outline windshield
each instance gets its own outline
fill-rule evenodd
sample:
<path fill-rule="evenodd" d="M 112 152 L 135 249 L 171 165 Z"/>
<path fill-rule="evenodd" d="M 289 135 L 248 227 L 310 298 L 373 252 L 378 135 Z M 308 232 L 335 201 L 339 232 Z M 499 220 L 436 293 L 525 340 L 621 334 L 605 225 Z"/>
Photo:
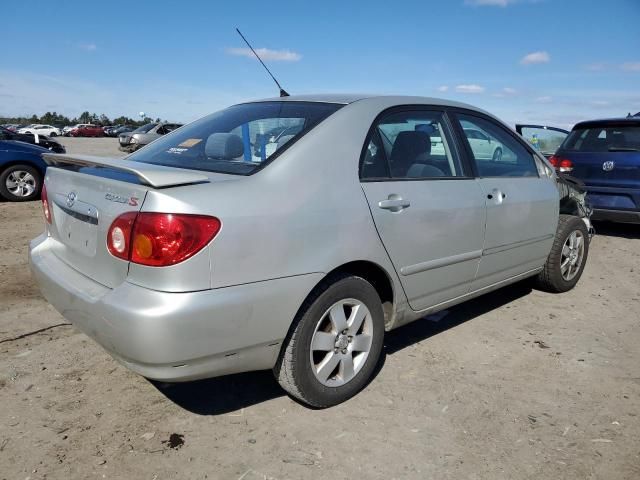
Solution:
<path fill-rule="evenodd" d="M 205 117 L 167 135 L 128 157 L 133 161 L 190 169 L 233 174 L 248 175 L 255 172 L 279 151 L 297 140 L 323 120 L 339 109 L 341 105 L 321 103 L 273 101 L 236 105 Z"/>
<path fill-rule="evenodd" d="M 614 125 L 604 124 L 600 126 L 592 125 L 587 128 L 577 128 L 572 131 L 563 144 L 561 148 L 565 150 L 583 152 L 631 151 L 636 151 L 640 150 L 640 125 L 629 124 L 627 125 Z"/>
<path fill-rule="evenodd" d="M 150 130 L 154 128 L 159 124 L 155 123 L 148 123 L 150 124 L 146 124 L 134 130 L 133 133 L 146 133 L 150 131 Z"/>

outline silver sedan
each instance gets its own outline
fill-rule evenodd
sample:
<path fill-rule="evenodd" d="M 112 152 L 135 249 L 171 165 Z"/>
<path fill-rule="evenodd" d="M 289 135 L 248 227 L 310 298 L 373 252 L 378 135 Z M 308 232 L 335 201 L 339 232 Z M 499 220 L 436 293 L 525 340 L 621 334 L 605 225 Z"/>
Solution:
<path fill-rule="evenodd" d="M 543 289 L 561 293 L 574 287 L 581 275 L 588 255 L 589 215 L 579 191 L 566 196 L 553 168 L 520 137 L 490 114 L 465 104 L 420 97 L 321 95 L 271 99 L 236 105 L 200 119 L 161 138 L 123 160 L 46 153 L 48 165 L 42 198 L 47 230 L 30 245 L 31 267 L 44 295 L 57 310 L 129 368 L 143 376 L 164 381 L 183 381 L 260 369 L 272 369 L 281 385 L 294 397 L 319 408 L 347 400 L 367 384 L 381 355 L 385 332 L 503 286 L 532 276 Z M 467 133 L 481 131 L 489 143 L 501 146 L 501 155 L 487 155 Z"/>

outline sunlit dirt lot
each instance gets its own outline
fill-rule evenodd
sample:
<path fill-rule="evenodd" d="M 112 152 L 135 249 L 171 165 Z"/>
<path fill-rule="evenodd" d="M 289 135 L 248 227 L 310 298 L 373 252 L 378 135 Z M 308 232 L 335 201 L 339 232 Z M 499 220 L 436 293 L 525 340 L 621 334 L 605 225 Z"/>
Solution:
<path fill-rule="evenodd" d="M 512 286 L 387 334 L 383 364 L 370 385 L 352 400 L 328 410 L 311 410 L 286 397 L 269 372 L 258 372 L 172 386 L 156 385 L 126 370 L 66 321 L 42 299 L 29 273 L 26 244 L 44 228 L 39 202 L 0 205 L 0 479 L 68 479 L 105 478 L 150 479 L 319 479 L 390 478 L 406 479 L 640 479 L 640 226 L 598 225 L 585 274 L 575 290 L 563 295 L 541 293 L 524 284 Z M 115 139 L 62 139 L 70 152 L 121 156 Z"/>

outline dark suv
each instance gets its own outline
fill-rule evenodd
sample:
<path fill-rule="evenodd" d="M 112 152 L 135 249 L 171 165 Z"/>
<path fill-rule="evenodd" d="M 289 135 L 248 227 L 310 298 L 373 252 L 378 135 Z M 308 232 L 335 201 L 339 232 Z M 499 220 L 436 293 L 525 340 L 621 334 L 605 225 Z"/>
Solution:
<path fill-rule="evenodd" d="M 565 140 L 550 160 L 556 168 L 585 182 L 590 203 L 594 209 L 593 220 L 606 220 L 629 223 L 640 223 L 640 117 L 630 117 L 629 118 L 587 121 L 576 124 Z"/>

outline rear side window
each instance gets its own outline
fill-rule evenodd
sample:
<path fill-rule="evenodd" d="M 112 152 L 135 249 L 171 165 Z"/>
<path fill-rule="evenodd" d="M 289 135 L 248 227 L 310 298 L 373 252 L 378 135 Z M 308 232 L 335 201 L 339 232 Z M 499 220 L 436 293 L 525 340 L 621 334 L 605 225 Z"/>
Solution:
<path fill-rule="evenodd" d="M 604 124 L 600 126 L 594 125 L 587 127 L 578 127 L 573 130 L 562 145 L 561 149 L 565 150 L 583 152 L 633 151 L 640 151 L 640 125 L 610 125 Z"/>
<path fill-rule="evenodd" d="M 456 114 L 474 160 L 480 177 L 537 177 L 538 173 L 536 164 L 532 154 L 511 134 L 499 125 L 486 119 L 464 114 Z"/>
<path fill-rule="evenodd" d="M 143 149 L 129 156 L 130 160 L 147 163 L 190 169 L 232 174 L 249 175 L 255 172 L 278 152 L 298 139 L 342 106 L 335 104 L 308 102 L 289 102 L 275 101 L 236 105 L 198 120 L 153 142 Z"/>
<path fill-rule="evenodd" d="M 377 121 L 373 128 L 361 161 L 360 176 L 362 180 L 441 178 L 464 176 L 463 169 L 451 145 L 451 137 L 445 126 L 442 113 L 435 111 L 403 111 L 390 114 Z"/>

